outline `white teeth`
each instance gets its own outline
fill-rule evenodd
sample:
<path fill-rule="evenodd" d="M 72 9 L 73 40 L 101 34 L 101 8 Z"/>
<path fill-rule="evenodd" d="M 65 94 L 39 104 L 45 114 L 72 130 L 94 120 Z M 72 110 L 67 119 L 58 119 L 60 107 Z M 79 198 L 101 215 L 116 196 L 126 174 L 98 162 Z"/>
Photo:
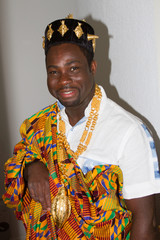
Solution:
<path fill-rule="evenodd" d="M 68 91 L 63 93 L 68 94 L 72 93 L 72 91 L 71 91 Z"/>

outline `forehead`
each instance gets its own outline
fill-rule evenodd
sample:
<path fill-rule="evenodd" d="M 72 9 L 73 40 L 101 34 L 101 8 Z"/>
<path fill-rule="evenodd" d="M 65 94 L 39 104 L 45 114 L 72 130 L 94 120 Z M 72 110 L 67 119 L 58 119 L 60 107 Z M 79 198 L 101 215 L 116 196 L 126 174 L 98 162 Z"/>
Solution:
<path fill-rule="evenodd" d="M 75 44 L 69 43 L 62 43 L 64 44 L 55 45 L 51 47 L 50 48 L 48 51 L 46 58 L 48 59 L 52 58 L 56 57 L 54 58 L 61 57 L 68 56 L 72 57 L 70 56 L 77 58 L 85 58 L 85 56 L 83 52 L 79 46 Z"/>

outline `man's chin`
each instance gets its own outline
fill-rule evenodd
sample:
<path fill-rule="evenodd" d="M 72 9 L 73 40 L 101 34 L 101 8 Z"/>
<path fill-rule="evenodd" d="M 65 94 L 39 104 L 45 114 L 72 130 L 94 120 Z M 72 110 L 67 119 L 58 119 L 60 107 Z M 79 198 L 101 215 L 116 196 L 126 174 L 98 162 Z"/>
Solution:
<path fill-rule="evenodd" d="M 59 101 L 63 106 L 67 108 L 68 107 L 76 107 L 79 103 L 79 101 L 75 100 L 77 101 L 68 101 L 60 100 L 59 98 Z"/>

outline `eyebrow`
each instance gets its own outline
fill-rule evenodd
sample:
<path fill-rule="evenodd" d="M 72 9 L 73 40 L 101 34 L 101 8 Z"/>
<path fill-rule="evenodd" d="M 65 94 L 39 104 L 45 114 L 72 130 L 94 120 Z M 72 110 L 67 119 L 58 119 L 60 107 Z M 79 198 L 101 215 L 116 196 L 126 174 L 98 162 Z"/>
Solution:
<path fill-rule="evenodd" d="M 68 66 L 72 64 L 73 63 L 80 63 L 80 61 L 78 60 L 73 60 L 71 61 L 66 63 L 64 66 Z M 47 68 L 47 69 L 52 68 L 58 68 L 58 66 L 56 65 L 49 65 Z"/>
<path fill-rule="evenodd" d="M 73 63 L 80 63 L 80 61 L 78 60 L 73 60 L 65 64 L 65 66 L 71 65 Z"/>

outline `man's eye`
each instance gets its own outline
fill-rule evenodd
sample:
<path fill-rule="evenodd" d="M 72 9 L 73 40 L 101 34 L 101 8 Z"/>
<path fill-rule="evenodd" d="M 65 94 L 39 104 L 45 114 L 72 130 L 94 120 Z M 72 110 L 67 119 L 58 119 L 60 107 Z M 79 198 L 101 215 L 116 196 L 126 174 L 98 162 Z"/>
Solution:
<path fill-rule="evenodd" d="M 79 68 L 80 67 L 74 66 L 72 67 L 71 68 L 71 72 L 77 71 Z"/>
<path fill-rule="evenodd" d="M 51 71 L 47 74 L 52 75 L 56 75 L 58 72 L 54 70 L 55 71 Z"/>

